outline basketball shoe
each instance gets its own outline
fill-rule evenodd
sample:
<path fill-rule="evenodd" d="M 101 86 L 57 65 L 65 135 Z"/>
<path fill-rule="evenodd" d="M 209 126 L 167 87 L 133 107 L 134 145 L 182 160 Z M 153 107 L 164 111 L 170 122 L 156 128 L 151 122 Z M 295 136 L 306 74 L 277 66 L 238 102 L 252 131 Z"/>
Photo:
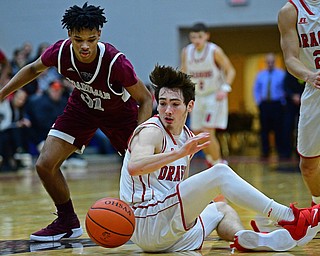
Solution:
<path fill-rule="evenodd" d="M 76 214 L 67 217 L 65 216 L 61 216 L 61 214 L 60 213 L 57 219 L 56 219 L 50 224 L 45 228 L 38 231 L 30 235 L 30 240 L 39 242 L 58 241 L 63 238 L 75 238 L 80 236 L 84 233 L 80 225 L 79 219 L 78 219 Z"/>
<path fill-rule="evenodd" d="M 295 247 L 297 243 L 291 236 L 289 232 L 285 229 L 279 229 L 269 233 L 265 233 L 257 232 L 250 230 L 243 230 L 239 231 L 235 234 L 235 238 L 234 242 L 230 246 L 231 248 L 235 248 L 239 251 L 276 251 L 280 252 L 283 251 L 287 251 Z"/>
<path fill-rule="evenodd" d="M 297 246 L 302 246 L 306 244 L 313 239 L 320 230 L 320 204 L 307 208 L 303 208 L 299 209 L 294 206 L 294 204 L 290 204 L 290 208 L 292 209 L 295 219 L 292 221 L 278 221 L 278 225 L 289 231 L 293 239 L 297 241 Z"/>
<path fill-rule="evenodd" d="M 231 248 L 235 248 L 239 251 L 287 251 L 291 249 L 297 245 L 297 242 L 293 239 L 288 231 L 284 229 L 280 229 L 269 232 L 260 232 L 254 220 L 252 220 L 251 225 L 254 231 L 248 230 L 244 230 L 238 231 L 235 235 L 234 243 L 230 245 Z"/>

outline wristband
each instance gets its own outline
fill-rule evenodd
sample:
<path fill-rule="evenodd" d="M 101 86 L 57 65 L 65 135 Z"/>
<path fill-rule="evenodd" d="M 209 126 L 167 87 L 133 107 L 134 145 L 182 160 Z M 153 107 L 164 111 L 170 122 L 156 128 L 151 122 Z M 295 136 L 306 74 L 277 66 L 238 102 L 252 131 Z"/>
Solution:
<path fill-rule="evenodd" d="M 225 92 L 231 92 L 232 90 L 231 86 L 229 84 L 225 83 L 226 84 L 222 84 L 220 88 L 220 90 L 224 91 Z"/>

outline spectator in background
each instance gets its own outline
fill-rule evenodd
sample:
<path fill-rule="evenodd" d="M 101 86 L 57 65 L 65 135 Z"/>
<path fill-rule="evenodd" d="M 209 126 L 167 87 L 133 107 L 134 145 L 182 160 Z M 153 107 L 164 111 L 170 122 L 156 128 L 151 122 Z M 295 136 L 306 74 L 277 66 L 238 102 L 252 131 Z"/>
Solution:
<path fill-rule="evenodd" d="M 283 84 L 285 74 L 284 70 L 275 67 L 275 57 L 274 53 L 268 53 L 265 58 L 267 68 L 261 71 L 257 74 L 254 86 L 254 99 L 259 109 L 260 131 L 262 151 L 262 158 L 268 158 L 271 152 L 270 145 L 270 134 L 273 130 L 275 137 L 276 150 L 280 159 L 284 158 L 283 141 L 282 137 L 283 133 L 284 108 L 285 102 L 285 94 Z"/>
<path fill-rule="evenodd" d="M 64 95 L 64 88 L 62 82 L 59 80 L 53 80 L 49 85 L 47 89 L 43 94 L 39 95 L 35 95 L 30 98 L 26 106 L 26 113 L 32 124 L 32 128 L 29 132 L 29 139 L 31 143 L 41 149 L 42 142 L 47 138 L 48 133 L 56 119 L 63 111 L 68 99 Z"/>
<path fill-rule="evenodd" d="M 51 81 L 55 80 L 62 79 L 62 76 L 57 72 L 56 68 L 52 67 L 49 68 L 43 72 L 42 72 L 40 76 L 38 76 L 36 80 L 38 84 L 38 89 L 40 93 L 46 91 L 48 88 Z M 40 57 L 49 46 L 49 44 L 44 42 L 45 43 L 41 43 L 38 48 L 37 54 L 33 61 L 34 61 Z"/>
<path fill-rule="evenodd" d="M 57 71 L 54 67 L 50 67 L 39 75 L 36 79 L 28 83 L 24 88 L 27 91 L 29 95 L 37 94 L 41 94 L 45 92 L 49 88 L 49 84 L 53 81 L 62 79 L 62 77 Z M 29 63 L 33 62 L 39 58 L 42 54 L 49 46 L 49 44 L 45 42 L 43 42 L 38 46 L 36 55 L 35 55 L 34 59 L 31 59 Z"/>
<path fill-rule="evenodd" d="M 284 151 L 285 149 L 285 155 L 290 158 L 295 147 L 296 137 L 297 137 L 296 133 L 298 124 L 299 114 L 301 102 L 301 96 L 304 90 L 304 84 L 305 82 L 297 78 L 292 75 L 287 71 L 284 80 L 284 88 L 286 95 L 286 104 L 284 120 L 284 127 L 283 138 L 285 142 L 284 144 L 285 146 Z"/>
<path fill-rule="evenodd" d="M 8 82 L 6 81 L 9 81 L 11 70 L 10 62 L 8 60 L 4 52 L 0 49 L 0 88 Z"/>
<path fill-rule="evenodd" d="M 17 48 L 16 50 L 15 48 L 13 55 L 13 59 L 11 61 L 11 76 L 13 76 L 23 67 L 27 64 L 27 60 L 26 60 L 24 52 L 19 48 Z"/>
<path fill-rule="evenodd" d="M 27 141 L 25 136 L 26 132 L 26 128 L 30 127 L 31 125 L 30 121 L 25 118 L 24 112 L 24 108 L 28 95 L 24 90 L 20 89 L 21 90 L 16 91 L 11 99 L 6 99 L 0 103 L 0 115 L 1 119 L 0 126 L 0 154 L 3 158 L 2 162 L 1 171 L 15 171 L 19 167 L 19 163 L 15 157 L 15 153 L 22 153 L 27 151 Z"/>
<path fill-rule="evenodd" d="M 24 42 L 21 48 L 21 50 L 27 63 L 30 63 L 32 60 L 32 55 L 33 47 L 31 43 L 29 42 Z"/>

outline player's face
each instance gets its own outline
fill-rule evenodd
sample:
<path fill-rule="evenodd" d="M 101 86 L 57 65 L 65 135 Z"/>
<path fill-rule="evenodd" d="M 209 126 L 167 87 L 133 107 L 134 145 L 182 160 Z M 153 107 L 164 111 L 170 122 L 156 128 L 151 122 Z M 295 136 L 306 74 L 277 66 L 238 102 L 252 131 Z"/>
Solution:
<path fill-rule="evenodd" d="M 181 91 L 177 89 L 175 90 L 167 88 L 161 88 L 159 94 L 159 103 L 157 109 L 159 113 L 160 119 L 163 124 L 166 128 L 168 130 L 173 134 L 178 135 L 180 134 L 184 125 L 185 124 L 188 112 L 191 112 L 193 105 L 193 101 L 189 102 L 188 106 L 185 105 L 183 95 Z"/>
<path fill-rule="evenodd" d="M 195 47 L 198 50 L 202 50 L 206 43 L 209 39 L 209 33 L 202 31 L 198 32 L 190 32 L 189 38 L 191 42 Z"/>
<path fill-rule="evenodd" d="M 101 33 L 102 32 L 95 29 L 92 30 L 88 29 L 84 29 L 80 31 L 75 30 L 69 31 L 68 34 L 72 42 L 73 49 L 76 57 L 79 61 L 84 63 L 88 63 L 92 62 L 95 58 L 97 54 L 97 44 L 100 38 Z"/>

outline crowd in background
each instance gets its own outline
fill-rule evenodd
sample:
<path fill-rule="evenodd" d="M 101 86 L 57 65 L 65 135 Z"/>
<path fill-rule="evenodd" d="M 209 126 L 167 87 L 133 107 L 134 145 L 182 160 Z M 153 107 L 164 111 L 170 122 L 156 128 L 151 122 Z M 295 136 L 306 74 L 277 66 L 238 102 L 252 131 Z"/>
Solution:
<path fill-rule="evenodd" d="M 72 89 L 68 81 L 61 76 L 55 68 L 49 68 L 35 80 L 18 90 L 0 103 L 0 172 L 15 171 L 24 166 L 21 155 L 28 154 L 33 158 L 37 157 L 50 129 L 58 115 L 62 113 Z M 26 41 L 22 46 L 14 50 L 12 60 L 0 48 L 0 88 L 4 85 L 24 66 L 39 58 L 49 44 L 45 43 L 41 43 L 38 47 L 35 56 L 32 56 L 33 46 Z M 94 149 L 90 151 L 98 154 L 113 154 L 115 151 L 106 136 L 99 130 L 98 130 L 90 145 L 92 149 Z"/>

